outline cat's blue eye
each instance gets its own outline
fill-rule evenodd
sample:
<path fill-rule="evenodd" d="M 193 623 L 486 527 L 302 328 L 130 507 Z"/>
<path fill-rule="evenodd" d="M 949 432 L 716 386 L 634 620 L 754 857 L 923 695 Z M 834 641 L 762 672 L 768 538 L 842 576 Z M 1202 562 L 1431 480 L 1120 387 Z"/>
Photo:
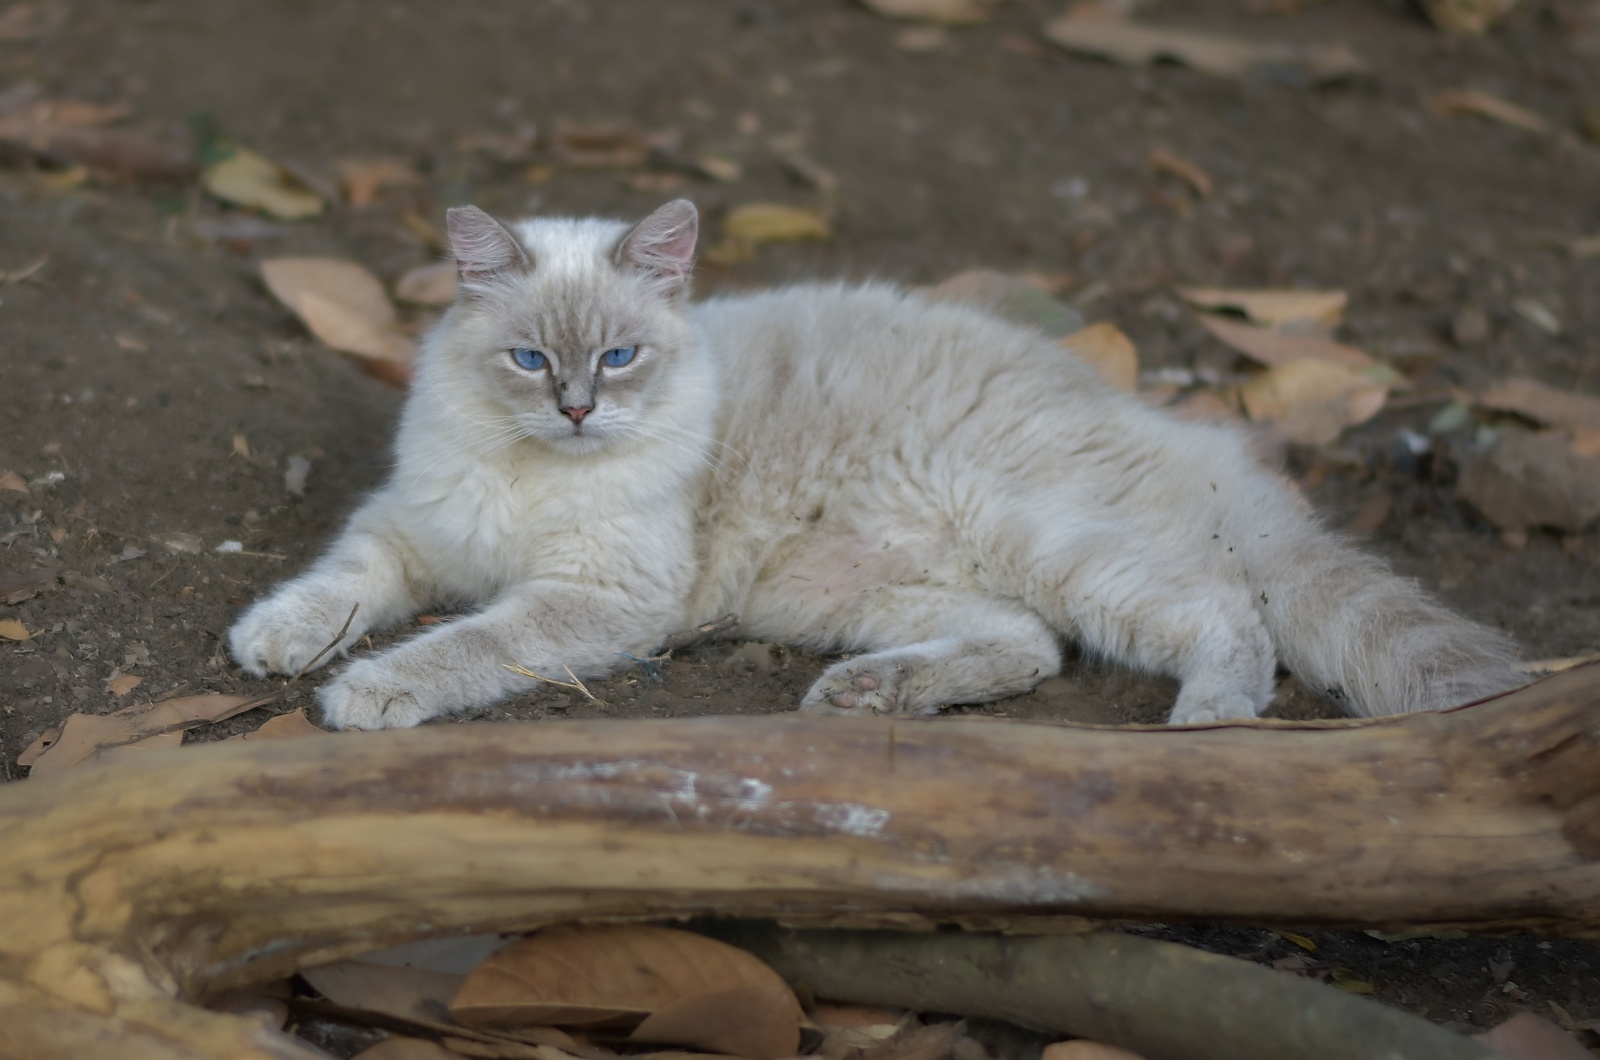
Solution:
<path fill-rule="evenodd" d="M 547 365 L 547 359 L 542 352 L 528 348 L 514 348 L 511 352 L 513 361 L 521 368 L 530 372 L 544 369 Z"/>
<path fill-rule="evenodd" d="M 602 361 L 607 367 L 618 368 L 628 365 L 636 356 L 636 346 L 627 346 L 610 349 L 603 354 Z"/>

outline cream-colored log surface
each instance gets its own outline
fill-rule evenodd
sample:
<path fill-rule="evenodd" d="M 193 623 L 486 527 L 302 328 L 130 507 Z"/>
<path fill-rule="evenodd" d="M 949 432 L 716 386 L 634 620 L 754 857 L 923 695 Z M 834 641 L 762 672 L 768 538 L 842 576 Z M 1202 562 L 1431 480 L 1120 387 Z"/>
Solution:
<path fill-rule="evenodd" d="M 1193 729 L 1102 729 L 982 720 L 902 721 L 780 716 L 635 722 L 460 726 L 187 748 L 0 789 L 0 1056 L 292 1056 L 297 1047 L 249 1022 L 176 1004 L 299 967 L 425 935 L 514 929 L 562 919 L 700 913 L 817 916 L 908 914 L 959 919 L 1032 915 L 1366 925 L 1446 924 L 1595 935 L 1600 918 L 1600 666 L 1583 666 L 1486 703 L 1445 713 L 1360 722 L 1227 724 Z"/>

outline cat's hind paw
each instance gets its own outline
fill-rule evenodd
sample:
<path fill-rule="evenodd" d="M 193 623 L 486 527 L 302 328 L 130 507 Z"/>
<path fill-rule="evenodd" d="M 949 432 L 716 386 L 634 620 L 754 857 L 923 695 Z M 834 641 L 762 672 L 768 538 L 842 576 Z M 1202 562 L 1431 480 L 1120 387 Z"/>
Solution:
<path fill-rule="evenodd" d="M 359 660 L 317 691 L 324 725 L 335 730 L 402 728 L 412 727 L 446 712 L 399 678 L 380 657 Z"/>

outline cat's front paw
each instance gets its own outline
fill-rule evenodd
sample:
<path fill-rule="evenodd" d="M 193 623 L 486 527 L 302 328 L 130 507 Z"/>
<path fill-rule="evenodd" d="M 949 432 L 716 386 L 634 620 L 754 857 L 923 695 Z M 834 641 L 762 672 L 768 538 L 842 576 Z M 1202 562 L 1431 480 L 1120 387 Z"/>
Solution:
<path fill-rule="evenodd" d="M 318 690 L 324 726 L 334 729 L 376 729 L 413 727 L 445 712 L 425 691 L 404 680 L 382 656 L 357 661 Z"/>
<path fill-rule="evenodd" d="M 230 653 L 238 664 L 256 677 L 265 677 L 268 673 L 298 674 L 314 660 L 320 666 L 342 653 L 362 635 L 364 629 L 353 622 L 340 643 L 330 648 L 330 644 L 349 618 L 354 600 L 330 598 L 291 586 L 250 607 L 234 625 L 228 635 Z"/>
<path fill-rule="evenodd" d="M 1250 696 L 1240 690 L 1225 688 L 1192 688 L 1186 685 L 1181 691 L 1168 718 L 1168 725 L 1192 725 L 1255 717 L 1260 713 Z"/>
<path fill-rule="evenodd" d="M 842 661 L 829 668 L 807 693 L 798 709 L 804 712 L 855 715 L 915 713 L 932 713 L 938 708 L 920 709 L 910 706 L 906 699 L 908 668 L 883 656 L 870 655 Z"/>

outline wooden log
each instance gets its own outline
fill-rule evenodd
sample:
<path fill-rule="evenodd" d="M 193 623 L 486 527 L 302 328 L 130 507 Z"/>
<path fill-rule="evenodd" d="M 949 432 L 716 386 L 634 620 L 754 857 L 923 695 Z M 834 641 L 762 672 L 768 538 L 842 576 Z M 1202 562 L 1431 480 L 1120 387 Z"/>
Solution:
<path fill-rule="evenodd" d="M 0 1056 L 138 1056 L 123 1039 L 168 1041 L 173 1056 L 295 1056 L 293 1043 L 262 1039 L 259 1023 L 206 1013 L 181 1003 L 296 968 L 423 936 L 521 929 L 563 919 L 713 914 L 1010 922 L 1032 916 L 1374 926 L 1443 925 L 1596 935 L 1600 922 L 1600 666 L 1583 666 L 1479 705 L 1438 714 L 1350 722 L 1221 724 L 1183 729 L 1108 729 L 981 720 L 907 721 L 798 716 L 437 728 L 183 749 L 0 788 Z M 100 1036 L 50 1051 L 52 1021 Z"/>

